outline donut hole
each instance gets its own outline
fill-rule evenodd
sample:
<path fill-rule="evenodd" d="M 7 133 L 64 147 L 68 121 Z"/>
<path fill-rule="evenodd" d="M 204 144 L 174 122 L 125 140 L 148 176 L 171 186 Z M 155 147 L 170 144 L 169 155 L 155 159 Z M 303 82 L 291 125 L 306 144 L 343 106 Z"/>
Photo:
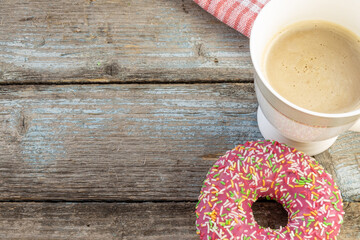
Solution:
<path fill-rule="evenodd" d="M 274 200 L 268 200 L 265 198 L 260 198 L 255 202 L 253 203 L 252 208 L 253 213 L 255 220 L 258 224 L 259 225 L 265 228 L 278 229 L 281 227 L 285 227 L 288 223 L 288 213 L 280 203 Z"/>

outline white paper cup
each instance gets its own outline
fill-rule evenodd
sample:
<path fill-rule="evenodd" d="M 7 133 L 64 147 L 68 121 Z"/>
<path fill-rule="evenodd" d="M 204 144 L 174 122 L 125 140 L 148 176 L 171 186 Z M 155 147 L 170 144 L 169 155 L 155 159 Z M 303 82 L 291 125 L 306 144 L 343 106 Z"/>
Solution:
<path fill-rule="evenodd" d="M 271 0 L 261 11 L 255 21 L 251 32 L 250 45 L 251 58 L 255 69 L 254 75 L 256 95 L 259 103 L 258 114 L 258 120 L 259 128 L 263 136 L 267 139 L 273 139 L 285 143 L 298 149 L 310 155 L 314 155 L 322 152 L 329 148 L 340 134 L 349 129 L 360 132 L 360 108 L 349 112 L 332 114 L 315 112 L 300 107 L 290 102 L 274 90 L 265 76 L 262 64 L 265 50 L 268 44 L 275 35 L 281 30 L 294 23 L 307 20 L 323 20 L 335 23 L 343 26 L 360 36 L 360 0 L 354 0 Z"/>

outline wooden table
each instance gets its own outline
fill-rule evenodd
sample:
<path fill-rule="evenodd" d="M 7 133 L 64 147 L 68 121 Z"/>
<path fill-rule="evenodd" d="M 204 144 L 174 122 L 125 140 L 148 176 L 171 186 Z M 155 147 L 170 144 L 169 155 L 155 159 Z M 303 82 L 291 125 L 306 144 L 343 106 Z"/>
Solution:
<path fill-rule="evenodd" d="M 254 92 L 248 39 L 215 19 L 189 0 L 0 0 L 0 189 L 0 239 L 148 239 L 196 239 L 194 209 L 203 179 L 211 165 L 227 150 L 248 140 L 262 139 L 256 120 L 257 103 Z M 332 148 L 316 157 L 333 176 L 341 188 L 345 204 L 346 217 L 339 240 L 360 239 L 360 133 L 346 132 L 337 141 Z M 260 202 L 256 207 L 258 212 L 267 216 L 261 220 L 261 224 L 273 224 L 279 221 L 277 216 L 268 216 L 274 203 Z"/>

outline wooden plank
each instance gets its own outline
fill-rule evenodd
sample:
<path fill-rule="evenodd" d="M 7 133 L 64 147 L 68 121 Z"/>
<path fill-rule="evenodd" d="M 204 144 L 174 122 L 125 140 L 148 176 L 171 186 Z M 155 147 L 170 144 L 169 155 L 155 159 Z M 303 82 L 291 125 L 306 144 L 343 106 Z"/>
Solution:
<path fill-rule="evenodd" d="M 19 83 L 110 82 L 155 82 L 248 81 L 252 79 L 252 65 L 250 60 L 248 39 L 219 21 L 199 7 L 191 0 L 174 1 L 162 0 L 124 0 L 120 1 L 110 0 L 64 0 L 60 1 L 46 0 L 2 0 L 0 11 L 0 83 Z"/>
<path fill-rule="evenodd" d="M 194 203 L 139 203 L 135 204 L 113 203 L 0 203 L 0 235 L 1 239 L 18 239 L 25 240 L 29 239 L 46 240 L 82 239 L 86 240 L 105 239 L 121 239 L 128 240 L 132 239 L 143 240 L 166 240 L 171 239 L 194 240 L 199 239 L 195 232 L 195 226 Z M 360 238 L 360 203 L 351 203 L 347 205 L 345 218 L 338 240 L 352 240 Z M 265 213 L 276 205 L 263 203 L 252 209 L 259 214 L 263 212 L 265 216 L 259 219 L 259 224 L 264 226 L 270 222 L 275 222 L 279 220 L 276 215 L 269 216 Z"/>
<path fill-rule="evenodd" d="M 321 154 L 316 156 L 316 158 L 331 174 L 334 178 L 338 185 L 340 186 L 343 197 L 348 201 L 360 201 L 360 134 L 355 132 L 348 132 L 345 134 L 341 135 L 332 147 L 327 151 Z"/>
<path fill-rule="evenodd" d="M 0 87 L 0 200 L 61 200 L 74 201 L 83 200 L 152 201 L 157 200 L 196 201 L 202 183 L 210 166 L 226 151 L 245 141 L 261 139 L 256 120 L 256 109 L 257 105 L 252 84 L 193 84 L 137 85 L 126 84 L 121 85 L 9 86 Z M 333 148 L 325 154 L 317 156 L 334 175 L 338 181 L 347 201 L 359 201 L 360 190 L 357 182 L 359 165 L 354 159 L 359 159 L 359 149 L 360 133 L 348 133 L 342 136 Z"/>

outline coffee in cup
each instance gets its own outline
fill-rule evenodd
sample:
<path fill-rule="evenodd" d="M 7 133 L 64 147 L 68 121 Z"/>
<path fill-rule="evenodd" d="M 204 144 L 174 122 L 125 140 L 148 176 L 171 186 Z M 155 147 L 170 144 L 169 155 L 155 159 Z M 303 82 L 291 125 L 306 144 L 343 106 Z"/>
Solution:
<path fill-rule="evenodd" d="M 337 24 L 326 21 L 314 20 L 309 20 L 292 24 L 279 32 L 269 43 L 265 51 L 263 65 L 264 71 L 271 86 L 282 96 L 294 104 L 311 111 L 323 113 L 342 113 L 351 111 L 360 108 L 360 37 L 344 27 Z"/>

